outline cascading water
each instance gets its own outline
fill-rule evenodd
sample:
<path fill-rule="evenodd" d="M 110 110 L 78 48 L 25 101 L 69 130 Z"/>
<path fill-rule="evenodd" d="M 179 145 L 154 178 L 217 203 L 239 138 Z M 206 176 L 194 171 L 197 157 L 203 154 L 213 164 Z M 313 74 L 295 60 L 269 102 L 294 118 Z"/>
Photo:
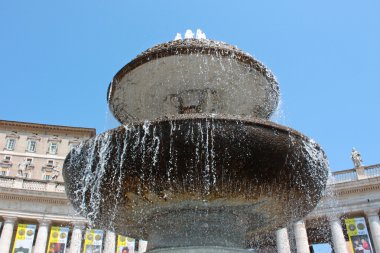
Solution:
<path fill-rule="evenodd" d="M 117 73 L 110 85 L 107 96 L 111 111 L 124 125 L 97 136 L 71 151 L 64 164 L 66 191 L 76 210 L 89 219 L 91 225 L 133 237 L 148 239 L 149 251 L 194 252 L 234 252 L 243 250 L 255 235 L 282 227 L 305 216 L 316 206 L 325 188 L 328 174 L 328 164 L 325 154 L 315 142 L 294 130 L 268 121 L 279 100 L 278 85 L 272 74 L 259 62 L 249 55 L 227 44 L 205 39 L 201 33 L 202 39 L 180 39 L 159 45 L 148 50 L 129 63 Z"/>

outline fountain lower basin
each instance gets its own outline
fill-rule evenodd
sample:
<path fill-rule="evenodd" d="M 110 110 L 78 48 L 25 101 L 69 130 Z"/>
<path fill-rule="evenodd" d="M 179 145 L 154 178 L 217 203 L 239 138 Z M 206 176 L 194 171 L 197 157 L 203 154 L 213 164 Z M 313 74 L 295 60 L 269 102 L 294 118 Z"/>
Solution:
<path fill-rule="evenodd" d="M 106 132 L 89 140 L 77 148 L 72 150 L 65 160 L 63 172 L 67 193 L 75 209 L 90 220 L 91 224 L 99 228 L 109 229 L 121 234 L 149 240 L 149 249 L 157 249 L 171 247 L 224 247 L 245 248 L 246 242 L 255 234 L 267 232 L 301 219 L 316 206 L 325 188 L 328 175 L 328 164 L 323 150 L 314 142 L 297 131 L 262 119 L 227 115 L 193 114 L 185 114 L 144 122 L 135 122 Z"/>

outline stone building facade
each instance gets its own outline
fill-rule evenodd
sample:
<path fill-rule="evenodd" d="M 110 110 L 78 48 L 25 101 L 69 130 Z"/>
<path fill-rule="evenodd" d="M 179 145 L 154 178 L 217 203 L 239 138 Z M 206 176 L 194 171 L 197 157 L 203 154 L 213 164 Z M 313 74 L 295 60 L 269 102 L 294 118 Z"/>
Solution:
<path fill-rule="evenodd" d="M 33 244 L 33 253 L 46 253 L 51 227 L 69 227 L 66 252 L 71 253 L 83 252 L 83 245 L 85 244 L 86 220 L 75 213 L 66 196 L 61 172 L 63 163 L 66 155 L 70 149 L 82 141 L 95 135 L 95 129 L 89 128 L 58 126 L 10 121 L 1 120 L 0 126 L 0 253 L 8 253 L 12 251 L 16 236 L 18 225 L 23 224 L 34 224 L 36 228 Z M 380 164 L 369 166 L 364 166 L 360 163 L 353 169 L 334 172 L 329 183 L 326 196 L 315 210 L 303 220 L 277 231 L 270 235 L 266 235 L 267 252 L 274 252 L 287 253 L 291 252 L 308 253 L 310 244 L 329 243 L 333 246 L 335 253 L 345 253 L 352 252 L 352 247 L 348 240 L 347 232 L 344 221 L 349 218 L 364 217 L 372 244 L 373 252 L 380 253 L 380 223 L 379 219 L 380 201 Z M 102 253 L 115 253 L 119 236 L 109 231 L 104 231 L 102 246 Z M 135 252 L 143 252 L 143 247 L 138 248 L 138 243 Z"/>
<path fill-rule="evenodd" d="M 53 225 L 63 226 L 68 225 L 73 228 L 70 233 L 71 245 L 75 245 L 75 237 L 82 233 L 82 229 L 86 222 L 83 218 L 77 216 L 69 204 L 65 194 L 62 175 L 62 168 L 65 157 L 71 148 L 77 145 L 82 141 L 92 137 L 96 134 L 95 129 L 91 128 L 70 127 L 0 120 L 0 215 L 2 219 L 0 242 L 0 252 L 11 252 L 15 237 L 17 225 L 23 223 L 37 225 L 37 235 L 34 244 L 34 252 L 46 252 L 46 246 L 49 234 L 49 228 Z"/>
<path fill-rule="evenodd" d="M 70 149 L 78 144 L 83 140 L 87 139 L 95 135 L 95 129 L 89 128 L 70 127 L 38 124 L 0 120 L 0 175 L 4 176 L 47 181 L 51 180 L 59 182 L 64 182 L 61 174 L 63 162 Z"/>
<path fill-rule="evenodd" d="M 288 244 L 293 239 L 295 247 L 298 252 L 309 252 L 307 249 L 310 244 L 325 243 L 331 244 L 335 253 L 349 253 L 354 252 L 351 241 L 350 243 L 346 223 L 346 219 L 363 218 L 368 229 L 368 236 L 372 246 L 372 252 L 367 251 L 364 253 L 380 252 L 380 222 L 379 218 L 380 204 L 380 164 L 377 164 L 369 166 L 360 166 L 347 170 L 337 171 L 333 173 L 327 189 L 327 193 L 314 211 L 308 215 L 305 219 L 294 224 L 281 232 L 277 231 L 276 236 L 277 242 Z M 286 233 L 290 230 L 292 233 L 292 239 L 286 238 Z M 288 252 L 279 250 L 278 252 Z"/>

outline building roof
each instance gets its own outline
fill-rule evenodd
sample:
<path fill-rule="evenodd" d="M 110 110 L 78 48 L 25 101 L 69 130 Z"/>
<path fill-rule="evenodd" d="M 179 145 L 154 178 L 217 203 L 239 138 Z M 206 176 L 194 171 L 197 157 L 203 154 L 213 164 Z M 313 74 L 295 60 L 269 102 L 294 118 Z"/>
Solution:
<path fill-rule="evenodd" d="M 4 120 L 0 120 L 0 127 L 6 128 L 7 127 L 12 127 L 25 128 L 38 130 L 59 131 L 70 132 L 75 133 L 86 134 L 90 136 L 91 137 L 96 135 L 96 129 L 94 128 L 75 127 L 69 126 L 52 125 L 27 122 L 14 121 Z"/>

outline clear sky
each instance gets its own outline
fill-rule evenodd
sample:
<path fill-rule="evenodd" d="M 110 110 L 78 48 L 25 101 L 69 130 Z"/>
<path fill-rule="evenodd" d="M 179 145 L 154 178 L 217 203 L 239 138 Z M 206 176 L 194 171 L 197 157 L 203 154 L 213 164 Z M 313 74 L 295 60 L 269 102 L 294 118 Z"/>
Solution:
<path fill-rule="evenodd" d="M 200 28 L 205 31 L 208 38 L 224 41 L 237 46 L 251 54 L 268 66 L 278 78 L 282 95 L 282 112 L 277 121 L 302 132 L 317 141 L 325 150 L 329 158 L 332 171 L 353 168 L 350 158 L 351 147 L 355 147 L 361 152 L 365 165 L 380 163 L 380 116 L 380 83 L 378 76 L 380 69 L 380 2 L 376 0 L 353 1 L 349 0 L 290 1 L 208 0 L 177 1 L 172 0 L 100 1 L 50 1 L 26 1 L 0 1 L 0 82 L 1 88 L 0 119 L 97 128 L 98 133 L 118 125 L 107 112 L 106 93 L 109 82 L 117 71 L 142 51 L 158 43 L 172 40 L 177 32 L 184 33 L 187 28 L 194 30 Z"/>

